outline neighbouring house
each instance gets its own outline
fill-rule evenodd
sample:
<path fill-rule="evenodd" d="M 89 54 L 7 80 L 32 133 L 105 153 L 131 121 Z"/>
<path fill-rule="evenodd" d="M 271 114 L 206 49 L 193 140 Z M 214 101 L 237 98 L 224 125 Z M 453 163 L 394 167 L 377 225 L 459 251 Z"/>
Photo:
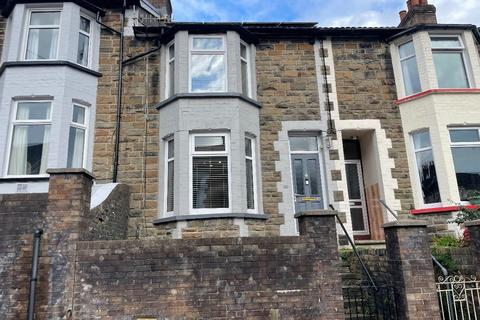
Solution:
<path fill-rule="evenodd" d="M 408 11 L 402 11 L 399 27 L 357 28 L 320 27 L 315 23 L 185 23 L 172 21 L 172 4 L 167 0 L 122 1 L 6 1 L 1 5 L 0 40 L 2 51 L 0 74 L 0 194 L 47 192 L 48 184 L 47 168 L 84 168 L 94 173 L 97 189 L 117 181 L 130 186 L 129 237 L 177 238 L 297 235 L 296 212 L 333 207 L 342 213 L 347 229 L 359 240 L 382 240 L 381 224 L 395 219 L 379 200 L 401 215 L 427 214 L 438 233 L 447 229 L 445 221 L 480 185 L 480 113 L 475 110 L 480 98 L 479 32 L 474 25 L 437 24 L 434 6 L 425 1 L 408 1 Z"/>

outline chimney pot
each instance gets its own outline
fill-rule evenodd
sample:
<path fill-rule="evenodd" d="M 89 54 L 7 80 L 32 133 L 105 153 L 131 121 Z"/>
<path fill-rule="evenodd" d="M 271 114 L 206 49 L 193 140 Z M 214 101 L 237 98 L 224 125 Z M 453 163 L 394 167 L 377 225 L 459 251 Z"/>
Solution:
<path fill-rule="evenodd" d="M 401 21 L 403 21 L 405 18 L 407 14 L 407 11 L 405 10 L 403 10 L 399 12 L 400 20 Z"/>
<path fill-rule="evenodd" d="M 411 0 L 408 0 L 407 3 L 407 8 L 409 12 L 412 8 L 412 5 Z"/>

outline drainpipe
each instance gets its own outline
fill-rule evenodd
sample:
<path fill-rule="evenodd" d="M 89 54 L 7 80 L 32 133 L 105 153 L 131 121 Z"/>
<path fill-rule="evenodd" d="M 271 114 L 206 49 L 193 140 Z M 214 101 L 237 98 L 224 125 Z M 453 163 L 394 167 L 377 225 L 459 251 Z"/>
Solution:
<path fill-rule="evenodd" d="M 35 316 L 35 308 L 36 288 L 38 269 L 40 250 L 41 237 L 43 233 L 43 229 L 36 229 L 34 235 L 33 252 L 32 261 L 31 278 L 30 282 L 29 297 L 27 315 L 27 320 L 34 320 Z"/>
<path fill-rule="evenodd" d="M 114 155 L 112 180 L 116 184 L 118 176 L 119 154 L 120 135 L 121 113 L 122 106 L 123 84 L 123 70 L 124 48 L 124 26 L 126 6 L 126 0 L 124 0 L 123 5 L 121 19 L 120 41 L 119 56 L 119 62 L 118 60 L 119 68 L 118 82 L 117 103 L 116 117 L 115 136 Z"/>

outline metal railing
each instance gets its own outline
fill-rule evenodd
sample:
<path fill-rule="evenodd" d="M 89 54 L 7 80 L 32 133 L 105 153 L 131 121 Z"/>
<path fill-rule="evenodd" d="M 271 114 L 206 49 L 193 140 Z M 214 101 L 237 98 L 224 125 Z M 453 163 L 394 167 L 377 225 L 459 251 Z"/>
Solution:
<path fill-rule="evenodd" d="M 457 275 L 455 276 L 439 277 L 436 286 L 442 317 L 443 320 L 476 320 L 480 319 L 480 281 L 477 280 L 475 276 L 468 277 Z"/>
<path fill-rule="evenodd" d="M 346 318 L 350 320 L 362 319 L 383 320 L 396 320 L 398 317 L 395 290 L 393 286 L 379 286 L 375 287 L 363 286 L 355 286 L 353 287 L 344 287 L 343 291 L 345 314 Z"/>

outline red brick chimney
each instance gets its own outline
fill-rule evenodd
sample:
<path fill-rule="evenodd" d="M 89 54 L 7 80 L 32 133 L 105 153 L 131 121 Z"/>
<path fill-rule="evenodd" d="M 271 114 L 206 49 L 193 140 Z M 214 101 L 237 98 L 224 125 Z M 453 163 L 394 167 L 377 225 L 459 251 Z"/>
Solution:
<path fill-rule="evenodd" d="M 428 0 L 408 0 L 407 5 L 408 11 L 403 10 L 399 13 L 400 17 L 400 23 L 399 27 L 409 27 L 414 26 L 420 24 L 437 24 L 436 9 L 434 5 L 428 4 Z"/>

